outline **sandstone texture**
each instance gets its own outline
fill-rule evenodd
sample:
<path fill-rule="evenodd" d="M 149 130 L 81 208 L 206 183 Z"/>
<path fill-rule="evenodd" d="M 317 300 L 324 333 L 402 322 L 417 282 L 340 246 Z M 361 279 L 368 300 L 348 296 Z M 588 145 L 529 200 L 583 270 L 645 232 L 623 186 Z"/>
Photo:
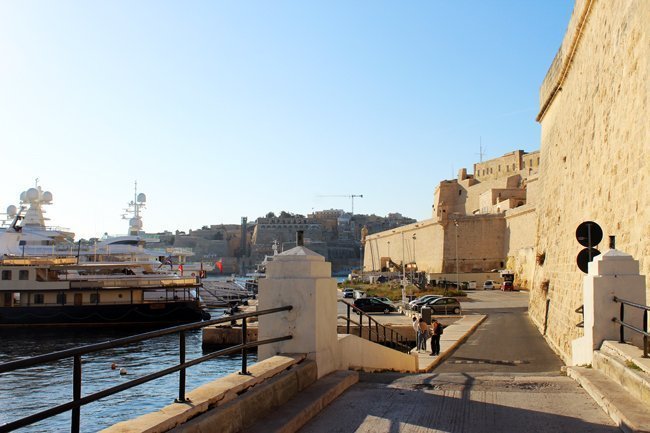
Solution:
<path fill-rule="evenodd" d="M 641 273 L 647 276 L 650 272 L 650 197 L 648 186 L 650 163 L 650 138 L 648 134 L 650 82 L 650 2 L 643 0 L 578 0 L 562 45 L 542 85 L 539 120 L 542 125 L 540 183 L 541 196 L 537 204 L 537 227 L 536 256 L 543 256 L 543 263 L 536 263 L 531 291 L 530 315 L 541 329 L 547 319 L 547 339 L 566 361 L 571 355 L 571 341 L 583 334 L 576 324 L 582 319 L 574 310 L 582 304 L 582 274 L 576 266 L 576 256 L 582 248 L 575 239 L 575 228 L 583 221 L 596 221 L 604 230 L 604 239 L 598 247 L 603 253 L 608 247 L 607 236 L 616 235 L 616 248 L 630 254 L 640 262 Z"/>

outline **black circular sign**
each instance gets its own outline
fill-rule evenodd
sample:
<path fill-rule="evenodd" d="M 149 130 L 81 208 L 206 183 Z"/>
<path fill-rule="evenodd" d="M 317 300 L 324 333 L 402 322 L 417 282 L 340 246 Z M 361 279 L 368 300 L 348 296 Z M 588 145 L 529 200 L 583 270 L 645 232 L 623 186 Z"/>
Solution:
<path fill-rule="evenodd" d="M 592 247 L 599 244 L 603 237 L 603 232 L 600 226 L 596 223 L 592 221 L 587 221 L 582 223 L 577 227 L 576 232 L 576 237 L 579 243 L 583 246 L 588 247 Z M 589 245 L 589 237 L 591 240 L 591 245 Z"/>
<path fill-rule="evenodd" d="M 580 270 L 586 274 L 588 271 L 588 263 L 595 257 L 601 254 L 597 249 L 593 248 L 585 248 L 581 250 L 577 257 L 577 264 Z"/>

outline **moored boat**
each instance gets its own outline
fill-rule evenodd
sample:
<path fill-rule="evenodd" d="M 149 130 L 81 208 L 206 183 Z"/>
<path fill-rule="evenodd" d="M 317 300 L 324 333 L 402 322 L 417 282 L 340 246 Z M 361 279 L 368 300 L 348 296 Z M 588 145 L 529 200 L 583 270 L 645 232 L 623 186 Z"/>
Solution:
<path fill-rule="evenodd" d="M 147 274 L 138 263 L 77 263 L 77 257 L 54 258 L 50 257 L 4 257 L 0 262 L 0 326 L 122 326 L 145 325 L 166 326 L 209 319 L 209 315 L 201 308 L 197 292 L 201 284 L 197 278 L 185 278 L 167 274 Z"/>

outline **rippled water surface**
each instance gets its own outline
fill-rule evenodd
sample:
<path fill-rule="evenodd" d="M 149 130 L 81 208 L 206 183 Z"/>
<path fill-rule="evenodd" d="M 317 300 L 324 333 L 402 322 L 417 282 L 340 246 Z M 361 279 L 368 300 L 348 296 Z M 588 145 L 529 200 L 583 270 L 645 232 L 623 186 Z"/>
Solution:
<path fill-rule="evenodd" d="M 170 335 L 120 348 L 108 350 L 82 357 L 82 396 L 90 394 L 174 365 L 178 363 L 179 335 Z M 0 374 L 0 388 L 2 392 L 0 415 L 0 425 L 65 402 L 72 400 L 72 358 L 37 367 Z M 178 372 L 86 405 L 81 410 L 81 432 L 95 432 L 121 421 L 133 418 L 159 409 L 173 402 L 178 393 Z M 62 329 L 42 330 L 15 330 L 1 329 L 0 334 L 0 363 L 75 347 L 102 342 L 135 334 L 143 330 L 66 330 Z M 186 388 L 188 392 L 202 384 L 238 370 L 241 366 L 241 357 L 237 355 L 217 358 L 187 369 Z M 70 413 L 68 412 L 19 430 L 19 432 L 70 432 Z M 200 330 L 186 333 L 186 361 L 202 356 Z M 211 311 L 213 319 L 221 315 L 221 310 Z M 129 374 L 121 377 L 119 368 L 125 368 Z M 249 364 L 256 360 L 255 355 L 249 355 Z M 118 369 L 111 369 L 111 363 L 117 363 Z"/>

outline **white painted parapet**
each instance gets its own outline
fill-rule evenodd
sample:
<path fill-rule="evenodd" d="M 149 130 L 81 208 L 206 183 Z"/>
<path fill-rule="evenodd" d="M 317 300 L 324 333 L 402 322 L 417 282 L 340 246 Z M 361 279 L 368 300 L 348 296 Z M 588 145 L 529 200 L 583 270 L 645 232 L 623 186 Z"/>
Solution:
<path fill-rule="evenodd" d="M 599 349 L 604 340 L 618 340 L 620 326 L 612 321 L 612 317 L 620 317 L 620 304 L 613 301 L 614 296 L 629 301 L 646 305 L 645 277 L 639 273 L 639 262 L 629 255 L 612 248 L 603 254 L 598 256 L 589 264 L 588 272 L 583 281 L 584 325 L 584 336 L 572 341 L 572 365 L 584 365 L 592 363 L 593 351 Z M 625 310 L 625 322 L 633 324 L 640 327 L 642 322 L 642 311 L 628 306 Z M 638 346 L 642 344 L 641 335 L 630 330 L 625 330 L 625 339 Z"/>
<path fill-rule="evenodd" d="M 261 316 L 259 318 L 259 340 L 291 334 L 292 339 L 258 347 L 258 359 L 262 360 L 281 353 L 305 353 L 309 359 L 313 359 L 317 364 L 319 378 L 337 369 L 338 365 L 337 314 L 337 289 L 336 280 L 331 277 L 331 264 L 325 261 L 324 257 L 302 246 L 298 246 L 275 256 L 267 265 L 265 278 L 259 280 L 258 309 L 262 310 L 290 305 L 294 306 L 291 311 Z"/>

